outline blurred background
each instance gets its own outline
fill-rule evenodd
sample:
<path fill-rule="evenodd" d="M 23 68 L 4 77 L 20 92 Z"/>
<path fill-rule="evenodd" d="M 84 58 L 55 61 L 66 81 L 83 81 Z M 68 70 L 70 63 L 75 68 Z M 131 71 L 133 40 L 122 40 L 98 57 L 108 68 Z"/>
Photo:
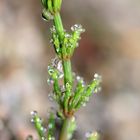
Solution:
<path fill-rule="evenodd" d="M 84 140 L 86 132 L 98 130 L 101 134 L 101 140 L 140 140 L 140 55 L 140 0 L 64 0 L 62 8 L 62 17 L 67 30 L 76 23 L 81 23 L 86 30 L 80 42 L 80 47 L 78 47 L 72 59 L 73 70 L 81 76 L 84 77 L 87 83 L 91 80 L 96 72 L 102 75 L 103 80 L 101 93 L 94 95 L 86 107 L 82 108 L 76 115 L 78 122 L 78 126 L 76 134 L 78 140 Z M 55 57 L 53 49 L 49 44 L 50 36 L 49 28 L 52 26 L 52 22 L 46 23 L 41 18 L 41 12 L 42 8 L 39 0 L 0 0 L 0 140 L 24 140 L 28 134 L 32 134 L 36 138 L 36 134 L 30 122 L 30 111 L 37 110 L 42 117 L 46 119 L 51 106 L 56 106 L 52 102 L 48 100 L 48 95 L 51 91 L 51 87 L 47 86 L 47 66 L 51 59 Z"/>

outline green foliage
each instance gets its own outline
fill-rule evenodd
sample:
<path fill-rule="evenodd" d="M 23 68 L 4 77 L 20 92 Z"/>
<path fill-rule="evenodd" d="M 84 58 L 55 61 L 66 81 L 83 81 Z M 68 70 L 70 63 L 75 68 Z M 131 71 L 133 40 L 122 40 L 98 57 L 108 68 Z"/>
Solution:
<path fill-rule="evenodd" d="M 71 58 L 73 55 L 74 51 L 79 45 L 79 41 L 81 38 L 81 33 L 85 32 L 85 28 L 84 30 L 81 24 L 75 24 L 75 25 L 71 27 L 71 32 L 69 33 L 64 30 L 63 25 L 61 19 L 60 12 L 62 0 L 41 0 L 43 7 L 42 17 L 46 20 L 53 20 L 54 26 L 50 29 L 52 37 L 51 42 L 54 48 L 56 55 L 57 56 L 53 59 L 48 67 L 48 73 L 49 75 L 48 84 L 53 86 L 53 92 L 49 96 L 55 102 L 58 104 L 58 108 L 56 113 L 50 113 L 47 130 L 43 127 L 42 121 L 39 117 L 36 111 L 32 112 L 32 121 L 37 131 L 40 138 L 40 140 L 55 140 L 56 138 L 56 130 L 57 132 L 56 123 L 56 116 L 59 116 L 60 121 L 62 127 L 59 136 L 59 140 L 71 140 L 73 136 L 73 133 L 76 129 L 76 124 L 74 115 L 77 110 L 86 105 L 86 104 L 89 100 L 90 96 L 99 91 L 100 89 L 101 76 L 97 74 L 94 75 L 94 79 L 93 80 L 90 84 L 86 85 L 82 77 L 71 74 L 73 73 L 71 67 Z M 89 140 L 98 140 L 100 136 L 96 133 L 90 133 L 87 138 Z M 33 139 L 32 137 L 28 137 L 28 140 Z"/>
<path fill-rule="evenodd" d="M 53 19 L 53 15 L 58 12 L 60 11 L 62 0 L 41 0 L 43 7 L 44 8 L 42 14 L 43 18 L 47 20 L 52 20 Z"/>
<path fill-rule="evenodd" d="M 50 113 L 50 116 L 48 122 L 48 128 L 47 139 L 50 140 L 55 140 L 55 117 L 53 113 Z"/>
<path fill-rule="evenodd" d="M 43 123 L 42 119 L 39 117 L 36 111 L 32 111 L 31 114 L 32 116 L 31 121 L 34 125 L 36 129 L 41 140 L 46 140 L 46 135 L 45 137 L 46 129 L 47 128 L 44 128 L 42 123 Z"/>

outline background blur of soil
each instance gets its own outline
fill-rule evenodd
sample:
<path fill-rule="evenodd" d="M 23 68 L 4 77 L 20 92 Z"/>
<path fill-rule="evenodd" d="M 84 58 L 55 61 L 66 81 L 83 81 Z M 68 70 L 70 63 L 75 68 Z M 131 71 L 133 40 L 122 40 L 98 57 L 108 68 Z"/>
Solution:
<path fill-rule="evenodd" d="M 78 136 L 77 140 L 84 140 L 85 133 L 89 131 L 99 130 L 102 136 L 102 140 L 140 140 L 140 55 L 140 0 L 68 0 L 64 0 L 62 8 L 62 15 L 65 26 L 67 30 L 75 23 L 81 23 L 87 31 L 82 35 L 82 39 L 80 42 L 80 46 L 76 51 L 72 60 L 74 71 L 85 78 L 88 83 L 92 79 L 95 72 L 99 73 L 103 77 L 102 92 L 93 96 L 88 104 L 77 113 L 78 127 L 76 135 Z M 30 110 L 37 110 L 42 117 L 46 118 L 51 106 L 56 106 L 48 100 L 48 95 L 51 91 L 51 89 L 47 84 L 47 65 L 54 56 L 53 48 L 49 44 L 50 36 L 49 29 L 52 23 L 45 23 L 41 18 L 41 10 L 42 8 L 39 0 L 0 0 L 0 140 L 24 140 L 28 134 L 33 134 L 36 138 L 36 134 L 30 122 Z"/>

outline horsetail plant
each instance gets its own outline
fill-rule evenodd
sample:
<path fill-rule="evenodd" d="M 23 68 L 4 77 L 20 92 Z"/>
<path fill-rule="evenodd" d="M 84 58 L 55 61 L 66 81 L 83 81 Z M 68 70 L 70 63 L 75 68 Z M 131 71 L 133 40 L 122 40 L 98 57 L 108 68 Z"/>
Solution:
<path fill-rule="evenodd" d="M 43 19 L 47 21 L 51 20 L 53 21 L 53 25 L 51 29 L 50 28 L 52 38 L 51 42 L 54 48 L 56 55 L 56 56 L 52 61 L 48 67 L 48 71 L 49 75 L 48 83 L 52 85 L 53 87 L 53 91 L 52 95 L 50 95 L 53 100 L 58 104 L 58 108 L 56 112 L 55 113 L 51 112 L 49 117 L 48 120 L 48 125 L 46 129 L 43 125 L 43 122 L 38 115 L 36 111 L 31 112 L 32 118 L 31 122 L 32 121 L 39 136 L 40 140 L 70 140 L 73 138 L 73 134 L 76 129 L 76 123 L 74 115 L 77 110 L 81 107 L 86 105 L 86 104 L 89 100 L 90 96 L 99 91 L 100 87 L 101 78 L 102 77 L 97 74 L 94 75 L 94 78 L 92 82 L 88 85 L 86 85 L 82 77 L 73 75 L 73 73 L 71 67 L 71 58 L 73 54 L 75 49 L 78 47 L 81 33 L 85 32 L 85 28 L 84 30 L 81 24 L 75 24 L 75 25 L 71 27 L 71 33 L 66 32 L 66 30 L 64 30 L 60 14 L 60 12 L 62 0 L 41 0 L 43 8 L 42 15 Z M 98 140 L 99 136 L 97 132 L 92 132 L 94 133 L 89 133 L 85 136 L 87 136 L 87 140 Z M 60 132 L 58 136 L 56 134 L 57 129 L 56 126 L 56 120 L 58 116 L 61 123 L 61 128 Z M 26 140 L 33 140 L 33 137 L 29 136 Z M 60 85 L 60 80 L 62 84 L 62 80 L 64 85 Z"/>

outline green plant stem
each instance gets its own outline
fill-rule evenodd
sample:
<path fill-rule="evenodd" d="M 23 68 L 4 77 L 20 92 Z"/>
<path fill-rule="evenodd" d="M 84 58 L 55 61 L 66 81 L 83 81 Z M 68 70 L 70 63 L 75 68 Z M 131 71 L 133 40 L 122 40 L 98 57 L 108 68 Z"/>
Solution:
<path fill-rule="evenodd" d="M 68 83 L 72 84 L 72 80 L 71 67 L 71 61 L 69 60 L 63 60 L 63 64 L 64 74 L 65 75 L 64 77 L 65 85 L 68 81 Z"/>
<path fill-rule="evenodd" d="M 64 122 L 63 123 L 63 124 L 59 138 L 59 140 L 69 140 L 69 129 L 71 125 L 72 118 L 65 118 Z"/>
<path fill-rule="evenodd" d="M 70 58 L 68 59 L 63 59 L 62 60 L 63 69 L 64 73 L 64 77 L 65 89 L 66 87 L 66 83 L 70 83 L 68 84 L 72 85 L 72 73 L 71 66 L 71 62 Z M 54 24 L 57 32 L 59 36 L 59 38 L 60 44 L 64 38 L 64 30 L 60 14 L 59 12 L 55 14 L 54 17 Z M 62 130 L 61 131 L 59 140 L 68 140 L 68 130 L 70 126 L 71 120 L 71 118 L 65 117 L 62 127 Z M 62 57 L 63 58 L 64 54 L 63 55 L 63 50 L 61 55 Z M 66 47 L 64 46 L 60 45 L 62 46 L 60 47 Z"/>
<path fill-rule="evenodd" d="M 62 61 L 64 73 L 64 82 L 65 84 L 68 83 L 72 85 L 72 73 L 71 66 L 71 62 L 70 58 L 65 60 L 63 58 Z M 56 30 L 59 35 L 60 42 L 63 42 L 60 40 L 63 40 L 64 36 L 64 30 L 60 14 L 58 13 L 57 12 L 54 16 L 54 23 Z M 61 54 L 62 56 L 65 54 Z M 64 45 L 63 47 L 65 47 Z"/>
<path fill-rule="evenodd" d="M 61 17 L 59 12 L 55 13 L 54 17 L 54 21 L 53 19 L 55 27 L 57 32 L 58 32 L 60 39 L 60 41 L 63 40 L 64 35 L 63 37 L 64 33 L 63 35 L 64 31 L 64 30 L 62 22 Z"/>
<path fill-rule="evenodd" d="M 72 79 L 71 64 L 70 59 L 66 60 L 62 60 L 64 72 L 64 79 L 65 85 L 67 82 L 72 83 Z M 60 14 L 58 13 L 57 12 L 54 16 L 54 23 L 56 30 L 57 31 L 59 35 L 60 42 L 60 44 L 62 39 L 63 41 L 64 36 L 64 30 Z M 65 54 L 61 54 L 62 56 Z"/>

